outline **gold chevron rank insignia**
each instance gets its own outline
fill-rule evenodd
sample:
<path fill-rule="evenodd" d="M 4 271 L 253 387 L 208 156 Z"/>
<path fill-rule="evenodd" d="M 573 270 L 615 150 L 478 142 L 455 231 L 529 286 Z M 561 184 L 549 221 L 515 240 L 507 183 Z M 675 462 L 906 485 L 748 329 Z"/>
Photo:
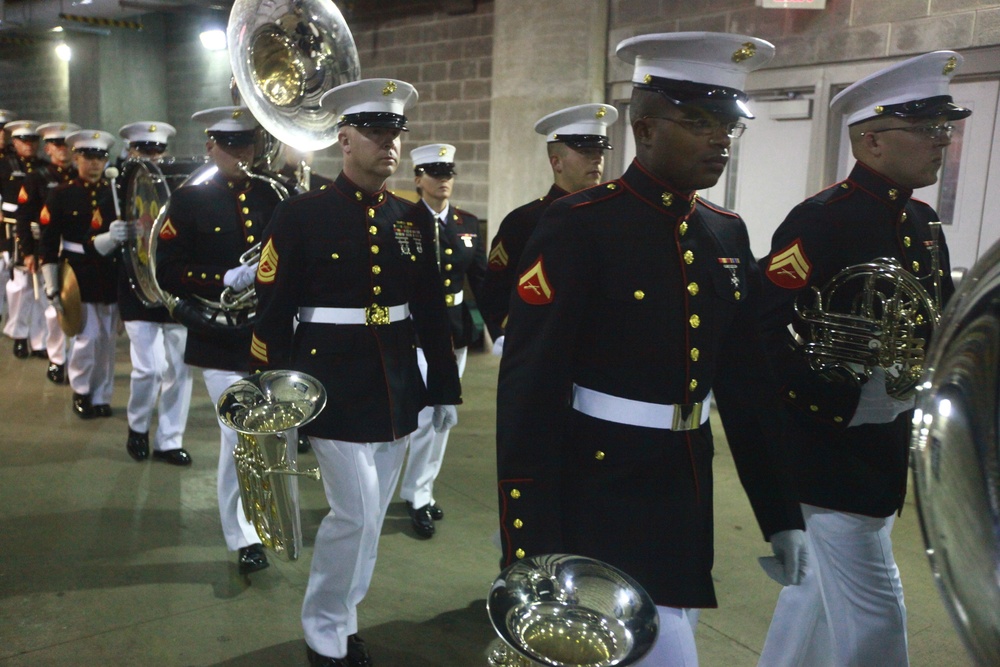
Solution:
<path fill-rule="evenodd" d="M 491 270 L 499 271 L 504 269 L 508 266 L 509 256 L 501 240 L 491 251 L 488 258 L 488 265 Z"/>
<path fill-rule="evenodd" d="M 158 237 L 163 240 L 170 240 L 174 239 L 177 235 L 176 228 L 172 225 L 172 221 L 168 218 L 163 226 L 160 231 Z"/>
<path fill-rule="evenodd" d="M 251 353 L 254 358 L 264 363 L 269 363 L 268 358 L 267 345 L 253 334 L 251 344 Z"/>
<path fill-rule="evenodd" d="M 796 239 L 792 244 L 772 256 L 766 274 L 771 281 L 778 286 L 787 289 L 800 289 L 807 286 L 812 267 L 801 246 L 800 239 Z"/>
<path fill-rule="evenodd" d="M 17 200 L 19 204 L 25 204 L 28 200 L 28 195 L 25 187 L 23 185 L 20 190 L 18 195 Z"/>
<path fill-rule="evenodd" d="M 39 223 L 42 225 L 48 225 L 51 219 L 51 215 L 47 207 L 48 206 L 44 206 L 39 215 Z"/>
<path fill-rule="evenodd" d="M 257 272 L 256 279 L 260 284 L 271 284 L 275 279 L 278 262 L 278 254 L 273 243 L 273 239 L 269 239 L 267 243 L 262 250 Z"/>
<path fill-rule="evenodd" d="M 546 305 L 552 303 L 554 296 L 554 292 L 545 273 L 543 265 L 543 259 L 540 255 L 535 263 L 519 278 L 517 290 L 522 300 L 531 305 Z"/>

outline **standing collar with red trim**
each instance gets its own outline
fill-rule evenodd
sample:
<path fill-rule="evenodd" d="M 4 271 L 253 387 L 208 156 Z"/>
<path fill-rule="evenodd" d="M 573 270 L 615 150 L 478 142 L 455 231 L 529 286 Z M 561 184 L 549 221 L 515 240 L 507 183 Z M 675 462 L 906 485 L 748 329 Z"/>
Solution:
<path fill-rule="evenodd" d="M 879 173 L 867 165 L 859 161 L 852 170 L 847 179 L 848 182 L 866 192 L 893 210 L 901 210 L 910 199 L 913 193 L 913 189 L 905 188 Z"/>
<path fill-rule="evenodd" d="M 622 176 L 621 181 L 638 196 L 657 208 L 678 215 L 685 215 L 693 208 L 698 198 L 697 193 L 693 191 L 687 192 L 682 191 L 655 176 L 644 167 L 638 160 L 634 159 L 632 163 Z"/>

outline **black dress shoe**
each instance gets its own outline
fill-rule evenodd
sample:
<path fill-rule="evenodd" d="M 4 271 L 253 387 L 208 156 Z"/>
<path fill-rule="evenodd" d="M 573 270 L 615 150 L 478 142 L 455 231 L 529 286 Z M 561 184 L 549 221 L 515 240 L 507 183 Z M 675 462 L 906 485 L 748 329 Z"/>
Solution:
<path fill-rule="evenodd" d="M 135 460 L 140 462 L 149 458 L 149 447 L 148 432 L 137 432 L 129 428 L 126 446 L 128 454 Z"/>
<path fill-rule="evenodd" d="M 321 655 L 307 645 L 307 658 L 310 667 L 352 667 L 347 658 L 334 658 Z"/>
<path fill-rule="evenodd" d="M 414 509 L 412 504 L 407 500 L 407 507 L 413 528 L 418 536 L 424 538 L 431 538 L 435 532 L 435 526 L 431 514 L 429 505 Z"/>
<path fill-rule="evenodd" d="M 14 357 L 23 359 L 29 357 L 29 348 L 27 339 L 14 339 L 13 348 Z"/>
<path fill-rule="evenodd" d="M 353 634 L 348 637 L 347 646 L 347 659 L 350 667 L 372 667 L 373 664 L 365 642 L 359 635 Z"/>
<path fill-rule="evenodd" d="M 311 444 L 308 436 L 302 435 L 298 436 L 297 451 L 300 454 L 308 453 L 311 449 Z"/>
<path fill-rule="evenodd" d="M 41 358 L 47 360 L 48 360 L 48 354 L 46 350 L 34 350 L 30 352 L 30 356 L 37 358 Z"/>
<path fill-rule="evenodd" d="M 261 544 L 253 544 L 239 549 L 238 569 L 241 575 L 246 575 L 267 568 L 269 564 Z M 154 452 L 155 459 L 157 452 Z"/>
<path fill-rule="evenodd" d="M 94 417 L 94 411 L 89 394 L 81 394 L 73 393 L 73 410 L 81 419 L 89 419 Z"/>
<path fill-rule="evenodd" d="M 444 513 L 442 509 L 434 503 L 429 505 L 429 512 L 432 519 L 436 521 L 442 520 L 444 516 Z"/>
<path fill-rule="evenodd" d="M 182 448 L 163 451 L 153 451 L 153 458 L 160 461 L 174 465 L 181 466 L 186 466 L 191 465 L 192 459 L 187 451 Z"/>
<path fill-rule="evenodd" d="M 46 375 L 47 379 L 56 384 L 64 384 L 66 379 L 65 372 L 65 364 L 60 364 L 50 363 Z"/>
<path fill-rule="evenodd" d="M 94 416 L 99 417 L 111 417 L 113 413 L 110 405 L 106 404 L 98 404 L 93 406 Z"/>

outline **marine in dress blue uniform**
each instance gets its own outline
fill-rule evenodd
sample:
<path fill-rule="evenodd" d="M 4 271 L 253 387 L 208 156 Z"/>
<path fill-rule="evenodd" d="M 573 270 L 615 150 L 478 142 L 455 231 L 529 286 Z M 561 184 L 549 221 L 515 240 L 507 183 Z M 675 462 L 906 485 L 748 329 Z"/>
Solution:
<path fill-rule="evenodd" d="M 718 181 L 731 143 L 749 114 L 742 89 L 747 72 L 768 62 L 774 47 L 758 38 L 713 33 L 676 33 L 632 38 L 618 45 L 618 56 L 635 64 L 631 110 L 638 155 L 621 178 L 560 199 L 549 208 L 524 251 L 510 314 L 500 372 L 497 405 L 498 496 L 504 563 L 549 552 L 578 554 L 606 562 L 633 576 L 660 608 L 659 642 L 639 665 L 697 665 L 693 633 L 686 609 L 717 606 L 713 585 L 712 434 L 708 421 L 710 397 L 717 404 L 736 465 L 762 531 L 793 577 L 801 571 L 802 519 L 782 467 L 782 455 L 765 429 L 774 410 L 760 389 L 771 381 L 758 332 L 756 305 L 760 295 L 758 267 L 750 251 L 746 227 L 739 216 L 703 200 L 695 192 Z"/>
<path fill-rule="evenodd" d="M 779 395 L 791 421 L 789 450 L 796 453 L 796 477 L 807 525 L 812 567 L 799 588 L 782 590 L 760 661 L 761 666 L 812 664 L 851 665 L 908 665 L 905 609 L 899 573 L 892 555 L 890 535 L 895 513 L 902 509 L 906 488 L 912 399 L 900 400 L 886 394 L 884 369 L 873 369 L 871 377 L 861 381 L 842 371 L 815 371 L 787 329 L 790 323 L 807 339 L 808 331 L 793 311 L 797 298 L 812 306 L 811 288 L 821 289 L 842 269 L 882 258 L 892 258 L 919 279 L 929 294 L 935 294 L 931 246 L 940 248 L 938 277 L 943 302 L 954 292 L 944 235 L 935 241 L 929 224 L 940 219 L 931 206 L 912 197 L 914 189 L 934 183 L 952 130 L 950 123 L 972 113 L 954 104 L 947 85 L 963 58 L 955 52 L 940 51 L 905 60 L 853 84 L 833 99 L 831 118 L 845 118 L 857 162 L 848 177 L 796 206 L 774 233 L 770 255 L 761 262 L 766 269 L 762 315 L 768 347 L 784 382 Z"/>
<path fill-rule="evenodd" d="M 0 221 L 1 230 L 0 235 L 0 318 L 6 310 L 6 285 L 10 276 L 9 265 L 11 245 L 13 238 L 13 229 Z M 9 136 L 5 129 L 6 124 L 15 118 L 14 112 L 6 109 L 0 109 L 0 183 L 4 182 L 8 177 L 6 173 L 7 165 L 6 158 L 10 149 L 8 142 Z M 2 187 L 0 187 L 0 211 L 2 211 L 2 202 L 3 196 Z"/>
<path fill-rule="evenodd" d="M 150 454 L 149 430 L 154 410 L 157 414 L 157 429 L 152 440 L 154 458 L 173 465 L 188 466 L 193 461 L 183 446 L 183 437 L 188 416 L 193 381 L 190 368 L 183 358 L 187 337 L 187 327 L 173 320 L 165 306 L 146 307 L 134 291 L 124 262 L 119 262 L 118 291 L 118 306 L 130 343 L 131 372 L 129 398 L 127 408 L 128 430 L 125 447 L 129 456 L 138 462 L 148 459 Z M 118 135 L 126 141 L 127 153 L 118 181 L 120 201 L 124 203 L 131 170 L 138 168 L 138 159 L 159 160 L 167 153 L 170 139 L 177 133 L 172 125 L 159 121 L 141 121 L 124 125 Z"/>
<path fill-rule="evenodd" d="M 341 85 L 326 93 L 320 102 L 339 119 L 338 142 L 344 154 L 344 168 L 332 186 L 292 198 L 278 207 L 267 229 L 256 279 L 259 307 L 250 351 L 255 369 L 294 369 L 318 378 L 328 390 L 327 407 L 305 428 L 320 466 L 330 513 L 322 520 L 317 536 L 302 613 L 308 660 L 312 666 L 359 666 L 372 664 L 365 644 L 358 636 L 357 606 L 368 591 L 376 559 L 379 534 L 396 486 L 409 439 L 422 407 L 434 405 L 434 425 L 440 430 L 455 422 L 460 386 L 447 318 L 444 292 L 434 257 L 433 230 L 408 214 L 412 205 L 385 191 L 384 183 L 400 163 L 400 132 L 406 128 L 405 110 L 417 101 L 417 93 L 410 84 L 390 79 L 371 79 Z M 428 361 L 427 383 L 422 382 L 415 352 L 418 339 Z"/>
<path fill-rule="evenodd" d="M 68 379 L 73 392 L 73 410 L 80 418 L 109 417 L 113 414 L 110 405 L 114 384 L 115 341 L 119 322 L 116 301 L 116 259 L 114 251 L 126 232 L 123 221 L 117 220 L 111 186 L 104 174 L 110 148 L 114 142 L 114 137 L 105 131 L 86 129 L 68 135 L 66 141 L 73 154 L 77 178 L 51 191 L 39 216 L 41 235 L 39 251 L 47 297 L 58 312 L 62 307 L 59 295 L 59 259 L 65 259 L 77 277 L 82 305 L 82 330 L 74 336 L 68 367 Z"/>
<path fill-rule="evenodd" d="M 488 258 L 488 272 L 477 304 L 491 337 L 495 341 L 494 352 L 501 353 L 509 305 L 518 275 L 517 269 L 524 247 L 545 211 L 555 200 L 572 192 L 598 184 L 603 174 L 605 151 L 612 148 L 607 137 L 607 128 L 618 120 L 618 111 L 614 106 L 603 104 L 585 104 L 565 108 L 547 115 L 536 122 L 534 128 L 537 133 L 546 137 L 548 159 L 553 172 L 554 183 L 543 197 L 516 208 L 505 217 L 492 241 Z"/>
<path fill-rule="evenodd" d="M 40 124 L 37 129 L 49 162 L 41 164 L 25 178 L 22 192 L 18 196 L 19 203 L 15 216 L 18 222 L 17 228 L 26 266 L 32 274 L 40 270 L 37 247 L 41 232 L 39 217 L 49 194 L 54 188 L 67 183 L 79 175 L 72 163 L 66 139 L 68 135 L 81 129 L 78 125 L 62 122 Z M 64 384 L 66 377 L 67 339 L 59 324 L 58 315 L 54 307 L 45 301 L 43 308 L 45 335 L 45 346 L 49 363 L 46 373 L 46 378 L 57 384 Z"/>
<path fill-rule="evenodd" d="M 469 346 L 478 335 L 468 303 L 464 300 L 466 284 L 476 300 L 480 298 L 486 271 L 485 245 L 479 234 L 479 221 L 475 216 L 452 205 L 450 201 L 455 175 L 455 146 L 448 144 L 429 144 L 414 149 L 410 154 L 414 167 L 416 188 L 422 199 L 412 209 L 413 219 L 423 227 L 433 229 L 433 255 L 440 272 L 459 375 L 463 374 Z M 441 469 L 450 431 L 436 432 L 433 427 L 433 407 L 427 405 L 418 415 L 418 426 L 411 436 L 405 469 L 399 495 L 406 501 L 413 528 L 420 537 L 431 538 L 435 531 L 434 521 L 443 519 L 444 511 L 436 502 L 433 493 L 434 482 Z M 418 363 L 426 382 L 427 362 L 422 347 L 417 347 Z"/>
<path fill-rule="evenodd" d="M 204 125 L 207 138 L 206 151 L 218 170 L 202 182 L 173 190 L 168 204 L 167 217 L 158 235 L 156 275 L 160 288 L 182 300 L 200 297 L 216 303 L 226 286 L 240 291 L 252 283 L 255 265 L 242 266 L 239 257 L 261 240 L 263 230 L 280 198 L 268 182 L 248 177 L 239 166 L 253 164 L 254 144 L 259 124 L 246 107 L 230 106 L 203 110 L 193 114 L 192 119 Z M 214 407 L 224 390 L 249 373 L 250 326 L 236 326 L 222 336 L 207 328 L 189 327 L 183 359 L 187 364 L 201 368 L 211 402 Z M 231 551 L 238 551 L 238 568 L 241 574 L 249 574 L 269 566 L 259 538 L 243 512 L 233 453 L 238 438 L 237 433 L 220 422 L 220 447 L 217 487 L 221 524 L 227 547 Z"/>
<path fill-rule="evenodd" d="M 13 352 L 16 357 L 23 358 L 30 356 L 45 357 L 45 339 L 44 304 L 40 288 L 36 290 L 33 257 L 29 260 L 31 267 L 24 263 L 35 242 L 28 226 L 18 224 L 18 210 L 26 198 L 24 184 L 27 177 L 47 163 L 37 155 L 39 145 L 38 122 L 31 120 L 16 120 L 6 124 L 5 130 L 12 139 L 13 150 L 6 155 L 0 168 L 0 195 L 3 217 L 9 240 L 10 265 L 10 278 L 6 285 L 6 298 L 8 306 L 8 319 L 4 327 L 4 334 L 13 339 Z"/>

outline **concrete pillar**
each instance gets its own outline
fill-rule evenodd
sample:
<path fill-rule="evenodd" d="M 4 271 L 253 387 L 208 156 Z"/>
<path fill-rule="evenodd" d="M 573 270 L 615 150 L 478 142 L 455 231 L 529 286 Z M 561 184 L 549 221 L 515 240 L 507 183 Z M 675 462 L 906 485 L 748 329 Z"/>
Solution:
<path fill-rule="evenodd" d="M 534 123 L 546 114 L 571 105 L 605 102 L 608 12 L 608 0 L 581 2 L 577 0 L 495 0 L 494 12 L 493 67 L 490 134 L 488 222 L 490 239 L 494 235 L 502 219 L 510 210 L 546 193 L 554 180 L 547 160 L 544 138 L 533 131 Z"/>

